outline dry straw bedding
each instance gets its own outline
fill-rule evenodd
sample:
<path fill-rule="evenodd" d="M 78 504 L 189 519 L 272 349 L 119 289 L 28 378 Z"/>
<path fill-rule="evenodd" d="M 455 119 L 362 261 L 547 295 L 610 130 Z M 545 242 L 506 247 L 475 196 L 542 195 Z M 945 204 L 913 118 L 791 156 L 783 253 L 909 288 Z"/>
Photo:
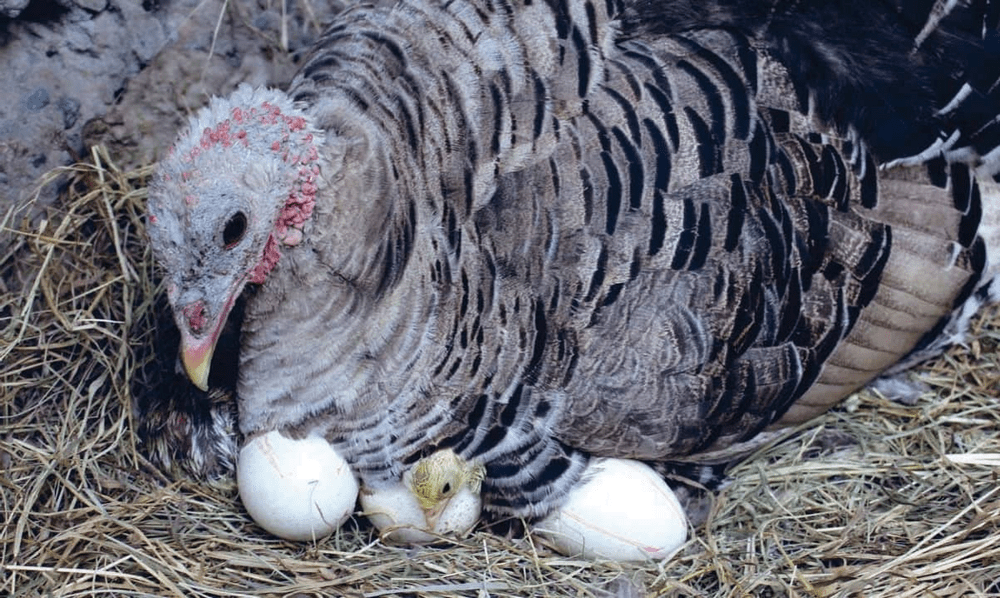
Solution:
<path fill-rule="evenodd" d="M 640 565 L 589 562 L 556 555 L 534 538 L 511 540 L 481 532 L 437 548 L 406 549 L 384 545 L 364 522 L 352 522 L 334 536 L 312 544 L 290 544 L 265 535 L 243 511 L 231 486 L 212 487 L 164 475 L 145 460 L 134 434 L 132 399 L 143 367 L 151 363 L 151 341 L 158 308 L 153 265 L 143 230 L 146 169 L 122 173 L 97 149 L 88 162 L 62 172 L 72 180 L 60 204 L 29 220 L 27 209 L 6 214 L 0 234 L 0 526 L 0 595 L 31 596 L 646 596 L 997 596 L 1000 588 L 1000 311 L 994 308 L 976 323 L 973 339 L 913 374 L 927 387 L 913 407 L 894 403 L 869 390 L 855 395 L 840 408 L 803 427 L 794 439 L 765 449 L 733 470 L 731 481 L 714 497 L 709 518 L 673 561 Z"/>

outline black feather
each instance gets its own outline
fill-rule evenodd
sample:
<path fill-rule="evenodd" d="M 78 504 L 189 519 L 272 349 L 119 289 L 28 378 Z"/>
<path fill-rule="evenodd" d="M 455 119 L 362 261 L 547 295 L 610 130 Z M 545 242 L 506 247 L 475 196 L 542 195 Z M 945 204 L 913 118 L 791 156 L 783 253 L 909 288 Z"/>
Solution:
<path fill-rule="evenodd" d="M 924 38 L 920 36 L 934 3 L 930 0 L 852 0 L 833 2 L 826 0 L 773 1 L 715 0 L 635 0 L 624 15 L 625 35 L 670 34 L 699 29 L 718 28 L 740 31 L 775 55 L 789 70 L 794 83 L 811 90 L 821 118 L 832 124 L 855 127 L 879 161 L 914 155 L 931 145 L 941 135 L 954 129 L 962 131 L 962 138 L 978 146 L 976 136 L 1000 133 L 980 130 L 997 114 L 1000 103 L 1000 35 L 996 20 L 972 2 L 961 3 Z M 974 89 L 960 110 L 943 116 L 938 114 L 967 82 Z"/>

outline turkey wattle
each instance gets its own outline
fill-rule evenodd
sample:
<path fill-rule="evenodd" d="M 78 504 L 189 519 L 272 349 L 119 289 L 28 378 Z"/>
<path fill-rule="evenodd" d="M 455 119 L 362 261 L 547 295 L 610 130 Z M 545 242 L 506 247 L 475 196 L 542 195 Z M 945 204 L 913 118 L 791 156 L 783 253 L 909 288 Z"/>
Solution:
<path fill-rule="evenodd" d="M 593 457 L 641 460 L 661 471 L 724 463 L 740 457 L 785 428 L 814 416 L 895 364 L 927 354 L 960 336 L 972 311 L 999 296 L 1000 204 L 997 187 L 1000 100 L 997 15 L 960 3 L 874 2 L 544 2 L 404 0 L 390 8 L 350 7 L 323 35 L 286 92 L 244 86 L 195 115 L 150 184 L 149 233 L 181 334 L 181 361 L 194 383 L 206 387 L 210 358 L 226 315 L 247 284 L 260 287 L 246 301 L 237 391 L 241 432 L 325 437 L 369 488 L 390 487 L 414 462 L 443 448 L 484 466 L 483 514 L 544 517 L 562 505 Z"/>

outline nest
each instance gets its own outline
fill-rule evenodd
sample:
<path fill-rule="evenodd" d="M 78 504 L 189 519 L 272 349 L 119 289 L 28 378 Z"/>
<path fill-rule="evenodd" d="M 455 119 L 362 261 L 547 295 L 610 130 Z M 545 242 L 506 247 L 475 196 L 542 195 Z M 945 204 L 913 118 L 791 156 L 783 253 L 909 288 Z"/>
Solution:
<path fill-rule="evenodd" d="M 365 522 L 351 521 L 333 536 L 314 543 L 290 543 L 270 537 L 250 520 L 231 485 L 206 485 L 164 474 L 146 460 L 135 436 L 134 393 L 156 358 L 152 347 L 163 304 L 143 226 L 147 168 L 124 173 L 98 148 L 87 163 L 52 173 L 70 180 L 60 203 L 53 207 L 27 206 L 4 216 L 0 247 L 0 486 L 3 516 L 0 537 L 0 594 L 19 596 L 523 596 L 983 596 L 1000 594 L 1000 310 L 994 307 L 977 320 L 969 342 L 910 375 L 924 388 L 912 405 L 901 405 L 870 389 L 852 396 L 839 408 L 803 427 L 793 439 L 765 448 L 732 470 L 730 480 L 713 497 L 706 521 L 672 560 L 634 565 L 585 561 L 556 555 L 536 538 L 510 539 L 480 531 L 440 546 L 411 549 L 385 545 Z"/>

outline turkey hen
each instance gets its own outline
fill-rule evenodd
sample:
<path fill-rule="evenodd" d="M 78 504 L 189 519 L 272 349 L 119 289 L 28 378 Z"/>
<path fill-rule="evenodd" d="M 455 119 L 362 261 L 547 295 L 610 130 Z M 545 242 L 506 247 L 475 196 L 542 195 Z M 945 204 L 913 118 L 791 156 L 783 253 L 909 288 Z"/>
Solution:
<path fill-rule="evenodd" d="M 243 86 L 195 114 L 150 183 L 148 230 L 181 335 L 181 361 L 194 383 L 206 387 L 211 356 L 229 311 L 248 285 L 236 388 L 241 433 L 321 434 L 343 455 L 368 487 L 390 484 L 417 460 L 444 448 L 485 466 L 483 509 L 490 516 L 542 517 L 559 506 L 593 457 L 635 458 L 665 470 L 732 462 L 787 426 L 816 415 L 895 364 L 917 360 L 959 337 L 979 304 L 997 299 L 1000 207 L 995 179 L 1000 168 L 998 7 L 993 3 L 896 0 L 778 2 L 613 0 L 403 0 L 391 7 L 355 6 L 344 11 L 315 44 L 287 92 Z"/>

